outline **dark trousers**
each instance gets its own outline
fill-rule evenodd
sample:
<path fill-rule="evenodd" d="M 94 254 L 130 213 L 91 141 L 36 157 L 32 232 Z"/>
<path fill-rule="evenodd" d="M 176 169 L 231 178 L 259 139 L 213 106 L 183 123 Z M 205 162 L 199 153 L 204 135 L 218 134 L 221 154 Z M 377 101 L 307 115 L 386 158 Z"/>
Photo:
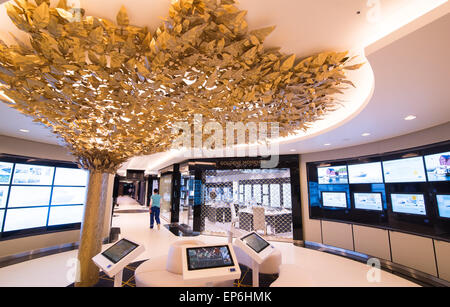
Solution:
<path fill-rule="evenodd" d="M 154 222 L 155 219 L 156 221 L 157 222 L 155 223 L 160 224 L 160 208 L 158 207 L 151 207 L 150 222 L 150 228 L 153 228 Z"/>

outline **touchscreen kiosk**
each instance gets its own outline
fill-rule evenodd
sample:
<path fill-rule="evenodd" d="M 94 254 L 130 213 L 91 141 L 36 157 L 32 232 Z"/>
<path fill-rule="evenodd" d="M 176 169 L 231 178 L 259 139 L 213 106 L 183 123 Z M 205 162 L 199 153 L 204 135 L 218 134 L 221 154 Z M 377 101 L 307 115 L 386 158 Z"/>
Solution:
<path fill-rule="evenodd" d="M 231 244 L 227 244 L 223 245 L 207 245 L 201 246 L 195 245 L 191 246 L 187 245 L 182 247 L 182 256 L 183 278 L 185 280 L 196 280 L 202 282 L 209 283 L 233 280 L 240 278 L 241 272 L 233 248 Z"/>
<path fill-rule="evenodd" d="M 267 241 L 260 236 L 255 232 L 251 233 L 236 239 L 235 244 L 240 248 L 255 261 L 260 264 L 270 255 L 275 251 L 275 248 Z"/>
<path fill-rule="evenodd" d="M 104 251 L 98 254 L 92 259 L 97 266 L 106 273 L 109 277 L 113 277 L 122 272 L 123 268 L 127 265 L 143 252 L 145 249 L 143 246 L 136 243 L 127 239 L 122 239 Z M 120 278 L 121 280 L 121 273 Z"/>

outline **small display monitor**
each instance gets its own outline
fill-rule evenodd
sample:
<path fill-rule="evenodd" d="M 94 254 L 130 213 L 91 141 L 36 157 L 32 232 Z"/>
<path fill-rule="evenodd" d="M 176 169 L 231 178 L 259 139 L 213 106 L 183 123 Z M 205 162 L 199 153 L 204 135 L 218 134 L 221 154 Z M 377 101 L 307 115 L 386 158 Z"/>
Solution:
<path fill-rule="evenodd" d="M 398 213 L 408 214 L 421 215 L 426 215 L 426 212 L 424 196 L 423 194 L 391 194 L 392 208 L 393 212 Z"/>
<path fill-rule="evenodd" d="M 253 250 L 257 253 L 259 253 L 271 245 L 265 240 L 257 234 L 253 232 L 246 236 L 241 239 L 243 241 Z"/>
<path fill-rule="evenodd" d="M 113 263 L 118 263 L 118 262 L 129 254 L 139 246 L 139 245 L 136 244 L 130 241 L 125 239 L 122 239 L 105 251 L 101 253 L 102 255 Z"/>
<path fill-rule="evenodd" d="M 437 203 L 438 204 L 439 216 L 445 218 L 450 218 L 450 194 L 444 194 L 440 195 L 436 195 Z"/>
<path fill-rule="evenodd" d="M 438 153 L 440 154 L 429 155 L 425 156 L 425 160 L 426 170 L 428 178 L 428 181 L 450 181 L 450 152 Z"/>
<path fill-rule="evenodd" d="M 387 183 L 416 182 L 425 182 L 426 178 L 424 166 L 423 159 L 422 157 L 415 157 L 411 158 L 387 161 L 383 162 L 384 175 L 386 184 Z"/>
<path fill-rule="evenodd" d="M 346 192 L 322 192 L 322 201 L 323 207 L 338 208 L 347 208 L 347 196 Z"/>
<path fill-rule="evenodd" d="M 355 209 L 368 210 L 378 211 L 382 211 L 383 209 L 382 194 L 380 193 L 354 193 L 354 199 Z"/>
<path fill-rule="evenodd" d="M 381 164 L 379 161 L 374 163 L 366 163 L 362 164 L 348 165 L 349 184 L 353 184 L 376 183 L 383 183 L 383 178 Z"/>
<path fill-rule="evenodd" d="M 321 184 L 348 184 L 348 180 L 347 167 L 346 165 L 342 165 L 340 166 L 320 167 L 319 166 L 317 170 L 318 172 L 318 183 Z"/>
<path fill-rule="evenodd" d="M 231 255 L 228 245 L 222 245 L 218 246 L 196 247 L 186 248 L 188 271 L 217 268 L 224 267 L 230 267 L 234 266 L 234 262 Z"/>

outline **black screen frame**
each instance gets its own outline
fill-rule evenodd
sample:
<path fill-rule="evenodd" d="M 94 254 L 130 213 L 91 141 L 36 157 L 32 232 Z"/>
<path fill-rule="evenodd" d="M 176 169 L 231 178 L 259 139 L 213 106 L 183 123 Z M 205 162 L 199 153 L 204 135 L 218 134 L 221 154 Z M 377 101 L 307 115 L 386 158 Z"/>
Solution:
<path fill-rule="evenodd" d="M 270 243 L 256 233 L 254 232 L 251 233 L 245 236 L 240 239 L 241 240 L 246 243 L 246 245 L 252 249 L 254 251 L 259 254 L 260 253 L 268 247 L 270 246 Z M 255 236 L 262 240 L 267 244 L 261 249 L 259 251 L 254 248 L 246 242 L 243 240 L 251 236 Z"/>
<path fill-rule="evenodd" d="M 126 239 L 121 239 L 113 245 L 103 252 L 101 254 L 110 261 L 115 264 L 122 260 L 124 258 L 137 248 L 139 247 L 139 245 L 133 242 Z M 106 253 L 122 241 L 125 241 L 132 244 L 134 246 L 133 249 L 116 261 L 113 258 L 106 254 Z"/>
<path fill-rule="evenodd" d="M 210 246 L 190 247 L 186 248 L 186 252 L 187 266 L 188 271 L 194 271 L 211 269 L 229 267 L 234 267 L 235 265 L 233 257 L 230 249 L 228 245 L 216 245 L 214 246 Z M 210 267 L 198 268 L 191 268 L 191 266 L 189 254 L 189 250 L 208 249 L 219 248 L 223 248 L 221 247 L 226 247 L 230 256 L 231 264 L 227 265 L 219 265 Z"/>

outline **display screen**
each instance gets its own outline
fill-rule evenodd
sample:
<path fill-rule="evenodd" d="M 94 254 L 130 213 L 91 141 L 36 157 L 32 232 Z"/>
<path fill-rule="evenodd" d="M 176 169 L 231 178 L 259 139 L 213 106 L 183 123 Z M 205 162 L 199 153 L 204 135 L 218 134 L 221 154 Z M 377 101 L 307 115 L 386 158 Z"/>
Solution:
<path fill-rule="evenodd" d="M 235 266 L 229 249 L 227 245 L 223 245 L 221 246 L 202 247 L 192 248 L 187 248 L 186 250 L 187 254 L 188 270 L 194 270 L 209 269 L 213 268 Z"/>
<path fill-rule="evenodd" d="M 86 187 L 54 187 L 53 190 L 52 200 L 51 205 L 59 205 L 80 204 L 85 204 L 86 196 Z"/>
<path fill-rule="evenodd" d="M 348 182 L 347 168 L 344 164 L 343 166 L 321 167 L 318 168 L 318 183 L 321 184 L 347 184 Z"/>
<path fill-rule="evenodd" d="M 378 211 L 382 211 L 383 209 L 382 197 L 381 193 L 354 193 L 354 199 L 355 209 L 371 210 Z"/>
<path fill-rule="evenodd" d="M 10 196 L 8 204 L 8 208 L 19 207 L 44 206 L 48 206 L 50 201 L 51 187 L 31 186 L 12 186 L 11 189 Z"/>
<path fill-rule="evenodd" d="M 87 170 L 70 168 L 61 168 L 57 167 L 56 170 L 55 176 L 54 185 L 73 186 L 86 186 L 87 184 L 88 177 L 89 173 Z"/>
<path fill-rule="evenodd" d="M 427 175 L 429 181 L 450 181 L 450 152 L 443 153 L 425 156 L 425 162 Z"/>
<path fill-rule="evenodd" d="M 50 207 L 50 212 L 48 224 L 50 226 L 67 224 L 80 223 L 82 222 L 84 210 L 83 204 L 78 206 L 58 206 L 54 207 L 54 206 Z"/>
<path fill-rule="evenodd" d="M 259 253 L 270 245 L 268 242 L 255 233 L 252 233 L 248 235 L 241 239 L 244 242 L 252 249 L 257 253 Z"/>
<path fill-rule="evenodd" d="M 383 183 L 383 178 L 381 165 L 380 161 L 375 163 L 369 163 L 352 165 L 348 165 L 348 170 L 349 182 L 352 184 L 376 183 Z"/>
<path fill-rule="evenodd" d="M 322 192 L 322 196 L 323 206 L 326 207 L 343 208 L 347 208 L 347 196 L 345 192 Z"/>
<path fill-rule="evenodd" d="M 426 215 L 426 211 L 424 198 L 424 194 L 391 194 L 392 208 L 393 212 L 400 213 L 420 215 Z"/>
<path fill-rule="evenodd" d="M 129 254 L 135 249 L 139 246 L 138 245 L 125 239 L 121 239 L 121 240 L 112 246 L 102 253 L 102 255 L 114 263 L 118 263 L 118 262 Z"/>
<path fill-rule="evenodd" d="M 33 165 L 23 164 L 16 164 L 13 179 L 13 184 L 40 185 L 52 185 L 54 173 L 55 168 L 53 167 Z"/>
<path fill-rule="evenodd" d="M 13 165 L 12 163 L 2 162 L 0 162 L 0 184 L 9 184 L 11 176 Z"/>
<path fill-rule="evenodd" d="M 422 157 L 416 157 L 412 158 L 388 161 L 383 162 L 384 175 L 386 183 L 411 182 L 425 182 L 426 180 L 425 171 Z"/>
<path fill-rule="evenodd" d="M 446 218 L 450 218 L 450 195 L 436 195 L 437 202 L 439 211 L 439 216 L 442 217 Z"/>
<path fill-rule="evenodd" d="M 4 232 L 24 229 L 28 229 L 40 227 L 45 227 L 47 222 L 48 213 L 49 207 L 39 207 L 35 208 L 29 208 L 9 209 L 7 210 L 4 228 Z"/>

